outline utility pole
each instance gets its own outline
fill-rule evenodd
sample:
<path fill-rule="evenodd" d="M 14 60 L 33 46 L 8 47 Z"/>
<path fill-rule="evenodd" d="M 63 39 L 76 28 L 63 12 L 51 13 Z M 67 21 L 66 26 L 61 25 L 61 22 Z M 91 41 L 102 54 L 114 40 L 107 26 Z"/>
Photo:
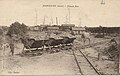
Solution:
<path fill-rule="evenodd" d="M 56 16 L 56 25 L 58 25 L 58 18 Z"/>
<path fill-rule="evenodd" d="M 70 23 L 70 7 L 69 9 L 69 25 Z"/>
<path fill-rule="evenodd" d="M 53 18 L 51 16 L 50 25 L 54 24 L 53 23 Z"/>
<path fill-rule="evenodd" d="M 105 5 L 105 0 L 102 0 L 101 3 L 101 4 Z"/>
<path fill-rule="evenodd" d="M 45 24 L 45 17 L 44 15 L 43 24 Z"/>
<path fill-rule="evenodd" d="M 81 18 L 79 18 L 79 25 L 81 28 L 82 21 L 81 23 Z"/>
<path fill-rule="evenodd" d="M 68 22 L 67 14 L 66 16 L 66 24 L 68 23 L 67 20 Z"/>
<path fill-rule="evenodd" d="M 36 15 L 35 20 L 35 24 L 37 27 L 37 22 L 38 16 L 36 8 L 35 10 Z"/>

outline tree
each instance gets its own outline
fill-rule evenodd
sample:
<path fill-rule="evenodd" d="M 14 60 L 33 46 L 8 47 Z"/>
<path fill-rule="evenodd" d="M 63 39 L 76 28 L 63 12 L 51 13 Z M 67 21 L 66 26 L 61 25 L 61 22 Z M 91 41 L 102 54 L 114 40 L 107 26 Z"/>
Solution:
<path fill-rule="evenodd" d="M 99 27 L 99 33 L 102 33 L 103 31 L 101 24 Z"/>
<path fill-rule="evenodd" d="M 11 24 L 8 30 L 7 34 L 8 36 L 12 36 L 13 34 L 22 36 L 26 34 L 27 30 L 26 32 L 27 28 L 27 27 L 24 23 L 20 24 L 19 22 L 15 22 Z"/>
<path fill-rule="evenodd" d="M 3 31 L 4 30 L 0 29 L 0 35 L 3 35 Z"/>

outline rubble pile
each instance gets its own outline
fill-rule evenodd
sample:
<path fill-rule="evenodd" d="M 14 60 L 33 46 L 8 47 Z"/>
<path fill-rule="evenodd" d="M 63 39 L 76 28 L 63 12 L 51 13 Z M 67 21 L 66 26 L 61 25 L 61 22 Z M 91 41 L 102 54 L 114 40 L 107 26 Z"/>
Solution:
<path fill-rule="evenodd" d="M 118 45 L 116 41 L 114 40 L 116 39 L 111 39 L 110 42 L 106 43 L 103 45 L 99 46 L 99 51 L 102 52 L 103 56 L 107 56 L 109 58 L 115 58 L 119 53 L 118 49 Z"/>
<path fill-rule="evenodd" d="M 71 38 L 74 37 L 74 36 L 67 32 L 60 32 L 62 33 L 58 35 L 61 37 L 67 37 Z"/>
<path fill-rule="evenodd" d="M 67 37 L 71 38 L 74 37 L 74 36 L 67 32 L 61 32 L 58 34 L 53 33 L 55 32 L 48 32 L 42 31 L 44 32 L 37 32 L 39 33 L 33 32 L 31 32 L 27 34 L 30 38 L 34 38 L 36 40 L 40 40 L 47 39 L 51 38 L 60 39 L 63 37 Z"/>
<path fill-rule="evenodd" d="M 36 40 L 43 40 L 47 34 L 44 32 L 36 32 L 38 33 L 34 32 L 30 32 L 26 34 L 28 35 L 26 36 L 29 36 L 29 38 L 32 38 Z"/>

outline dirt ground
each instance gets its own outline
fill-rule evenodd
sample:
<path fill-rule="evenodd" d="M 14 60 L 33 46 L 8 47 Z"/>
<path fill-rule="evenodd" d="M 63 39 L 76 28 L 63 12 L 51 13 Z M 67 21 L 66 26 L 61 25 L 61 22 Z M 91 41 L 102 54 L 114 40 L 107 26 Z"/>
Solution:
<path fill-rule="evenodd" d="M 118 62 L 117 64 L 118 60 L 114 61 L 108 60 L 108 58 L 104 56 L 104 58 L 103 56 L 101 60 L 98 59 L 98 53 L 96 49 L 92 48 L 88 48 L 86 49 L 82 49 L 82 50 L 84 53 L 88 58 L 94 66 L 96 68 L 97 68 L 100 73 L 106 75 L 117 75 L 118 73 Z M 91 53 L 91 51 L 92 51 L 92 52 Z"/>
<path fill-rule="evenodd" d="M 109 60 L 107 55 L 105 55 L 101 57 L 103 59 L 99 60 L 98 59 L 98 53 L 101 51 L 105 51 L 103 50 L 106 46 L 107 42 L 105 43 L 104 44 L 89 48 L 81 49 L 81 50 L 87 57 L 95 67 L 95 68 L 99 69 L 98 70 L 101 74 L 110 75 L 118 75 L 119 68 L 118 68 L 119 66 L 118 63 L 119 65 L 118 60 L 117 58 L 115 61 Z M 91 43 L 93 43 L 101 41 L 105 41 L 105 40 L 109 41 L 111 39 L 107 39 L 97 38 L 98 39 L 92 38 L 91 41 Z M 79 44 L 75 46 L 78 46 L 80 44 L 82 44 L 76 41 L 77 44 Z M 117 41 L 118 43 L 118 38 L 115 38 Z M 101 49 L 99 50 L 95 48 L 97 48 Z"/>
<path fill-rule="evenodd" d="M 5 48 L 4 67 L 5 65 L 3 72 L 1 68 L 4 68 L 2 67 L 3 49 L 0 50 L 0 74 L 5 75 L 22 75 L 20 74 L 25 75 L 80 75 L 78 68 L 76 64 L 73 56 L 71 52 L 67 50 L 62 50 L 59 52 L 50 54 L 46 53 L 40 56 L 30 57 L 22 57 L 18 55 L 10 56 L 9 51 L 10 51 L 9 47 L 5 47 Z M 117 74 L 115 70 L 113 69 L 116 68 L 115 63 L 116 62 L 110 61 L 105 61 L 107 60 L 100 61 L 96 60 L 97 56 L 98 56 L 98 52 L 93 48 L 91 48 L 83 50 L 85 54 L 89 56 L 93 58 L 90 58 L 94 65 L 99 69 L 106 74 Z M 18 42 L 15 46 L 15 54 L 20 54 L 18 53 L 22 52 L 23 44 L 19 43 Z M 104 40 L 106 39 L 98 38 L 92 38 L 91 41 L 91 43 L 93 43 Z M 80 42 L 79 37 L 76 41 L 75 39 L 75 44 L 78 46 L 84 45 Z M 85 43 L 88 44 L 88 43 L 89 42 Z"/>
<path fill-rule="evenodd" d="M 2 71 L 2 49 L 0 49 L 0 74 Z"/>
<path fill-rule="evenodd" d="M 47 53 L 40 56 L 32 57 L 21 57 L 17 55 L 14 56 L 10 56 L 6 55 L 6 59 L 5 64 L 4 72 L 1 73 L 4 75 L 22 75 L 20 74 L 25 75 L 62 75 L 67 74 L 65 75 L 75 74 L 79 74 L 77 66 L 75 63 L 73 55 L 70 55 L 72 54 L 68 51 L 62 51 L 57 53 L 47 54 Z"/>

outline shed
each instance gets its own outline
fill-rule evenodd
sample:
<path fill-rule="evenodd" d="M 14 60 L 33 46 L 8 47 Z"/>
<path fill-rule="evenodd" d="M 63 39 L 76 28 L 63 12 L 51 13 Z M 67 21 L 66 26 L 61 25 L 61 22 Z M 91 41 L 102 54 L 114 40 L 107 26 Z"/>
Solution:
<path fill-rule="evenodd" d="M 65 27 L 75 27 L 75 24 L 63 24 L 60 26 Z"/>
<path fill-rule="evenodd" d="M 71 31 L 72 27 L 75 27 L 75 24 L 62 24 L 60 29 L 64 31 Z"/>
<path fill-rule="evenodd" d="M 86 30 L 84 27 L 72 27 L 72 33 L 76 34 L 80 34 Z"/>

